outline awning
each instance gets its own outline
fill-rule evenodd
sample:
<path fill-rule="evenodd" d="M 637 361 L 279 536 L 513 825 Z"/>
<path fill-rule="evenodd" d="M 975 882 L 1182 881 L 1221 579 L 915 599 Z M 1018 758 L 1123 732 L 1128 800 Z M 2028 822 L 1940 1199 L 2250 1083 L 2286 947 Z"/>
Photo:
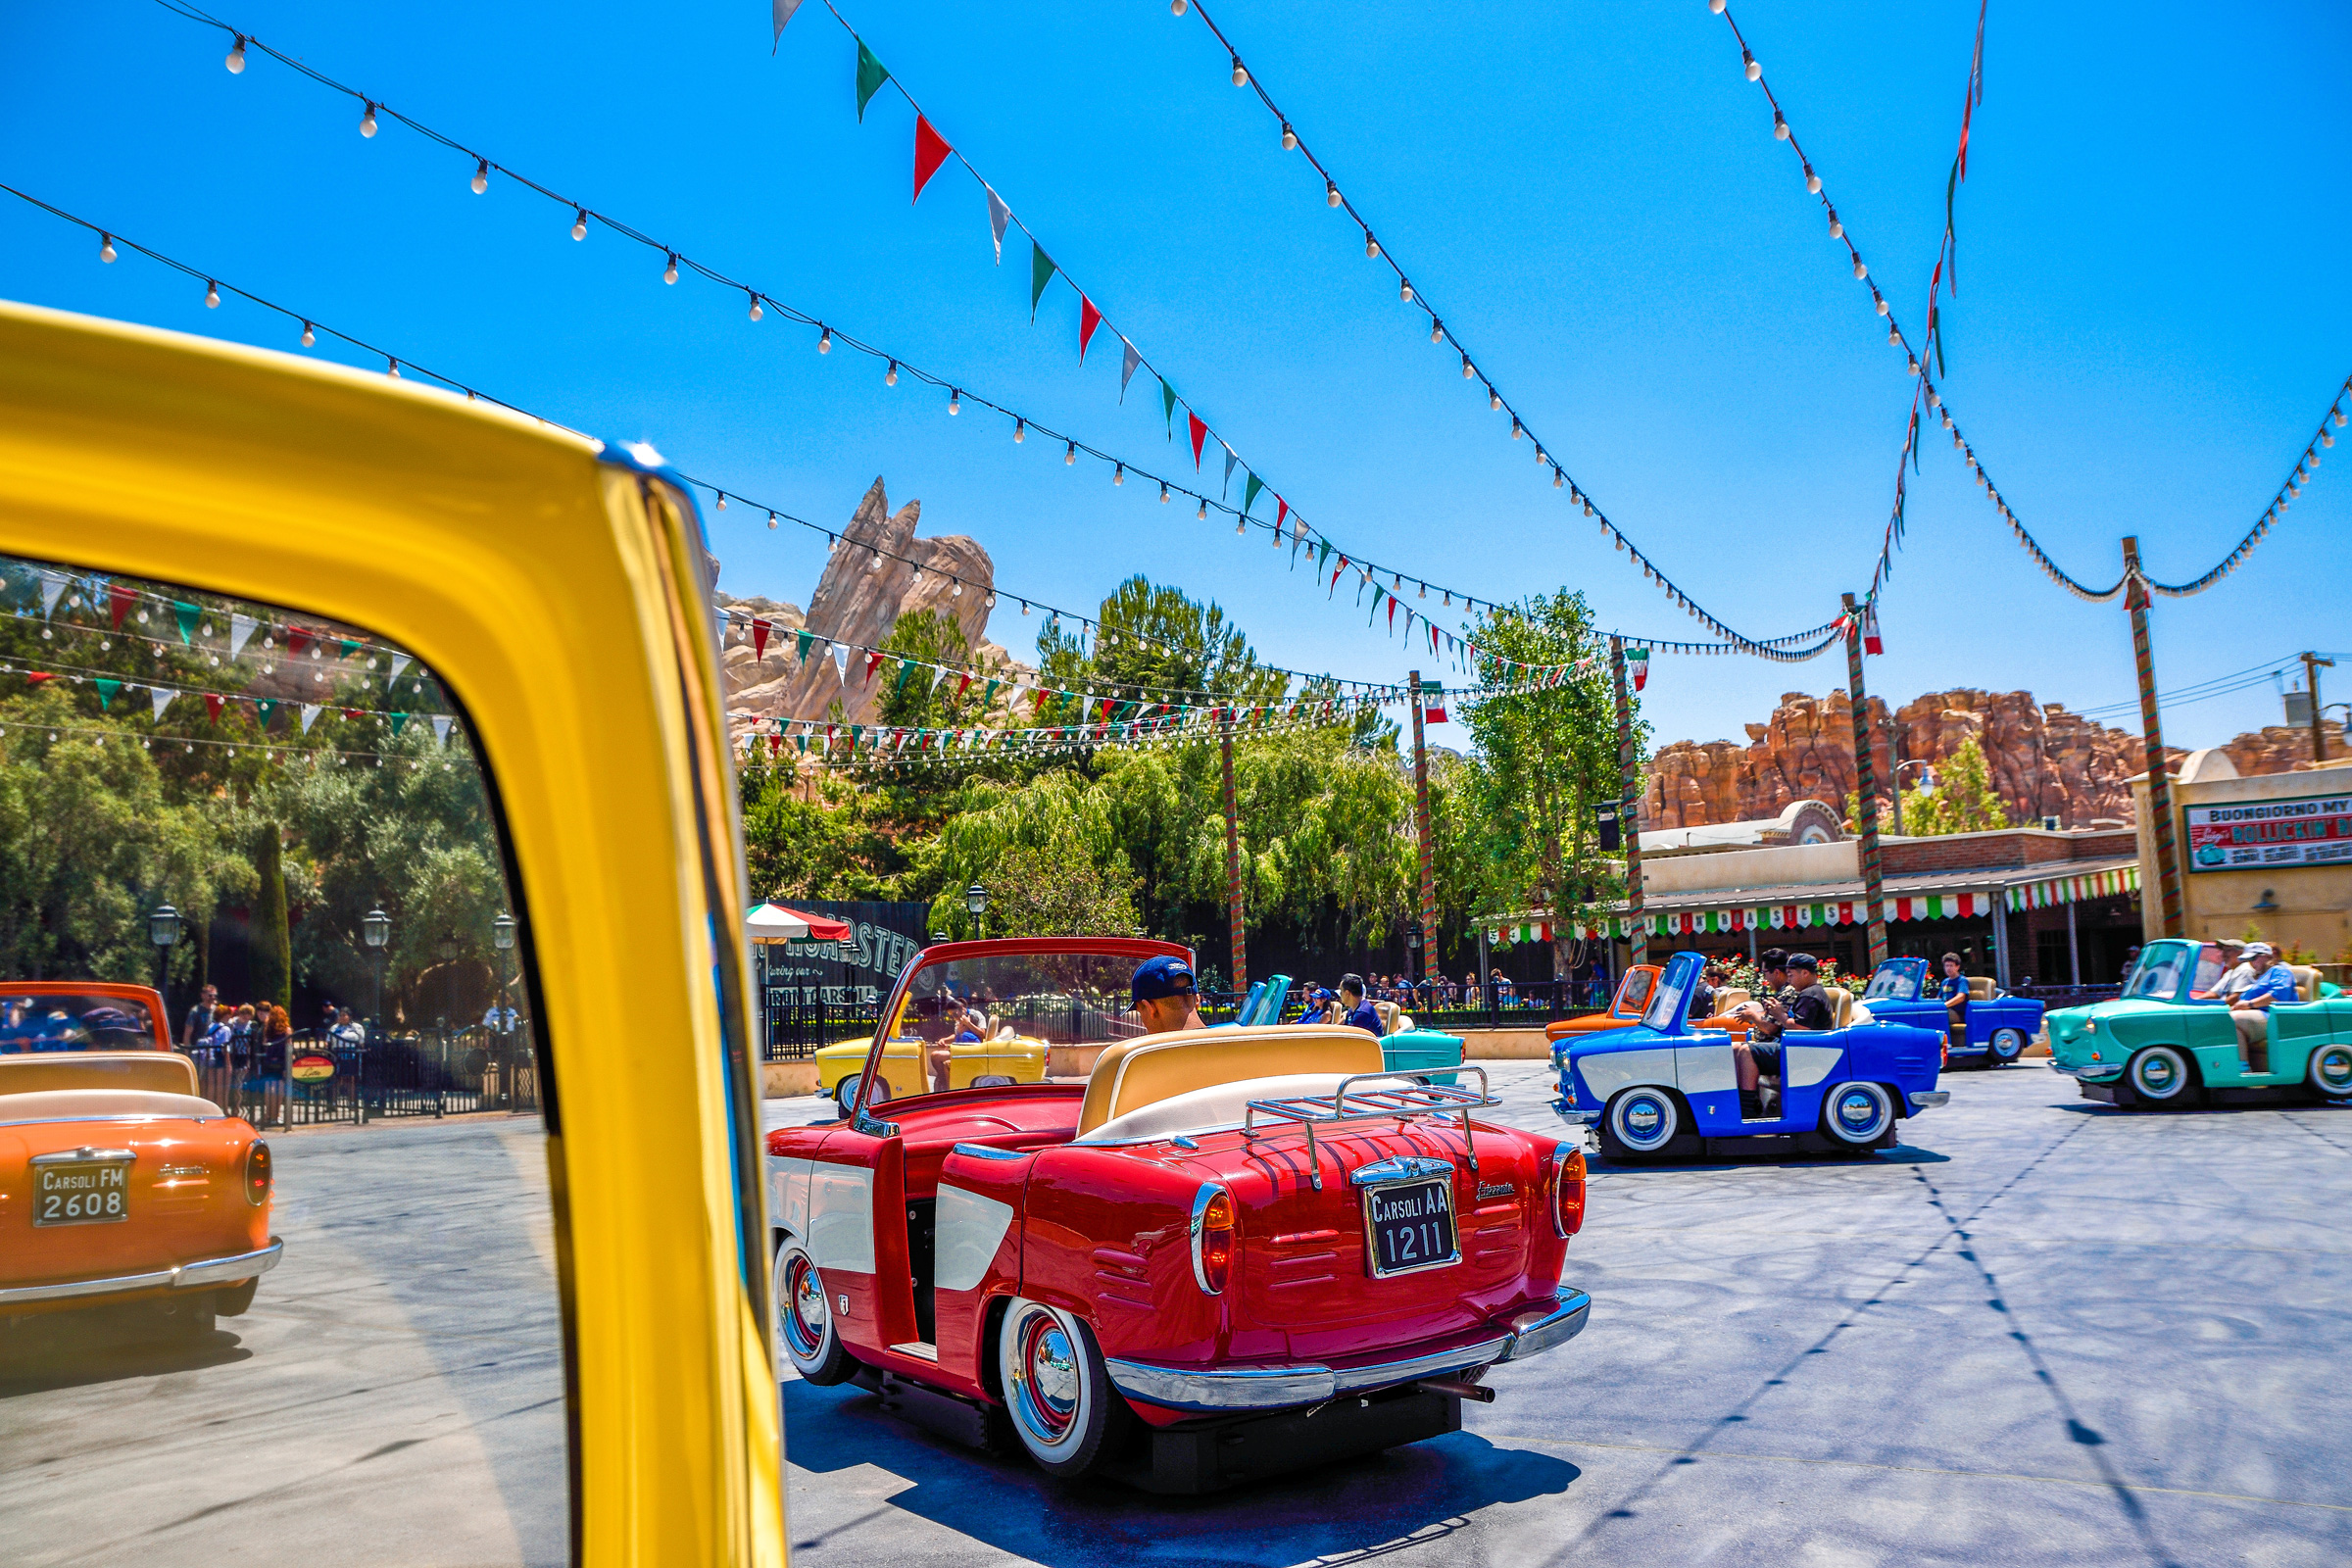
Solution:
<path fill-rule="evenodd" d="M 2138 865 L 2134 864 L 2111 871 L 2046 880 L 2009 888 L 2007 892 L 2007 906 L 2013 910 L 2052 907 L 2094 899 L 2137 892 L 2140 886 Z"/>
<path fill-rule="evenodd" d="M 753 907 L 746 915 L 745 929 L 748 939 L 756 944 L 808 941 L 847 941 L 853 934 L 849 923 L 821 915 L 807 913 L 769 903 L 763 903 Z"/>

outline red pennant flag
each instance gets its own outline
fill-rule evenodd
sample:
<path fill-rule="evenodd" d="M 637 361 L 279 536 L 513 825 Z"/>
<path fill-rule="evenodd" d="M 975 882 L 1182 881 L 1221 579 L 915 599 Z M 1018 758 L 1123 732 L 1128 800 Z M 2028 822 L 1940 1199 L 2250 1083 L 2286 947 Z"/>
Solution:
<path fill-rule="evenodd" d="M 216 693 L 205 693 L 204 698 L 210 718 L 215 724 L 219 721 L 223 706 L 223 696 Z"/>
<path fill-rule="evenodd" d="M 771 623 L 763 618 L 755 617 L 751 623 L 755 650 L 756 660 L 763 658 L 764 647 L 771 630 Z"/>
<path fill-rule="evenodd" d="M 341 710 L 346 718 L 357 719 L 363 716 L 363 710 L 348 708 Z"/>
<path fill-rule="evenodd" d="M 768 739 L 771 752 L 771 757 L 780 754 L 781 747 L 783 738 L 781 734 L 769 734 Z"/>
<path fill-rule="evenodd" d="M 300 657 L 306 650 L 312 640 L 312 634 L 306 630 L 297 626 L 289 626 L 287 630 L 287 643 L 289 654 L 293 657 Z"/>
<path fill-rule="evenodd" d="M 868 654 L 865 668 L 865 680 L 872 681 L 883 656 L 880 652 L 876 651 Z"/>
<path fill-rule="evenodd" d="M 1336 583 L 1347 568 L 1348 564 L 1348 559 L 1344 555 L 1340 557 L 1331 581 L 1331 585 L 1336 587 Z"/>
<path fill-rule="evenodd" d="M 25 676 L 29 684 L 36 685 L 56 678 L 52 672 L 28 671 Z"/>
<path fill-rule="evenodd" d="M 1388 613 L 1389 629 L 1394 633 L 1394 622 L 1398 602 L 1392 595 L 1388 602 Z"/>
<path fill-rule="evenodd" d="M 972 681 L 972 676 L 968 673 L 964 673 L 960 678 L 956 696 L 960 700 L 968 689 Z"/>
<path fill-rule="evenodd" d="M 111 585 L 109 594 L 112 622 L 115 629 L 120 630 L 127 612 L 134 606 L 137 596 L 135 591 L 119 585 Z"/>
<path fill-rule="evenodd" d="M 1278 509 L 1277 525 L 1276 531 L 1278 536 L 1287 516 L 1287 502 L 1277 494 Z M 1342 564 L 1345 564 L 1345 557 Z"/>
<path fill-rule="evenodd" d="M 918 200 L 923 188 L 952 151 L 951 147 L 936 131 L 924 117 L 918 115 L 915 130 L 913 182 L 913 200 Z"/>
<path fill-rule="evenodd" d="M 1200 468 L 1203 444 L 1208 428 L 1199 416 L 1188 409 L 1188 416 L 1192 448 L 1195 455 L 1197 471 Z"/>
<path fill-rule="evenodd" d="M 1102 321 L 1102 312 L 1082 293 L 1081 297 L 1080 359 L 1081 367 L 1092 337 Z"/>
<path fill-rule="evenodd" d="M 1864 653 L 1874 656 L 1883 656 L 1884 646 L 1875 606 L 1865 611 L 1863 622 Z"/>

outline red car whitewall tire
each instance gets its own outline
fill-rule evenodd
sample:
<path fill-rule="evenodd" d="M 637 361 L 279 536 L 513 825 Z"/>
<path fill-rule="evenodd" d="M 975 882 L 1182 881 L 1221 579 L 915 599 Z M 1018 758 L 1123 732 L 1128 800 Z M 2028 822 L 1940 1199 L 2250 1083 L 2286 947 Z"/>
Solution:
<path fill-rule="evenodd" d="M 786 1240 L 777 1248 L 770 1281 L 777 1341 L 791 1364 L 805 1381 L 821 1386 L 843 1383 L 856 1371 L 858 1363 L 842 1346 L 817 1267 L 800 1243 Z"/>
<path fill-rule="evenodd" d="M 1041 1468 L 1057 1477 L 1076 1478 L 1094 1470 L 1133 1416 L 1122 1396 L 1113 1387 L 1092 1331 L 1074 1315 L 1030 1299 L 1015 1298 L 1004 1317 L 999 1344 L 1006 1405 L 1021 1443 Z"/>

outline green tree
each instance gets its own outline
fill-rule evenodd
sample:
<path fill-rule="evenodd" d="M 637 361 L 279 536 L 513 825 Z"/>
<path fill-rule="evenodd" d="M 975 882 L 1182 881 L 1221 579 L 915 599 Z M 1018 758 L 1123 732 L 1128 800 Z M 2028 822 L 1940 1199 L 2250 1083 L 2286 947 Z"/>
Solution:
<path fill-rule="evenodd" d="M 1477 640 L 1493 653 L 1532 665 L 1563 665 L 1591 658 L 1589 670 L 1546 689 L 1469 704 L 1465 715 L 1476 746 L 1467 766 L 1462 829 L 1471 840 L 1456 853 L 1457 862 L 1475 873 L 1475 894 L 1496 907 L 1533 907 L 1538 887 L 1549 887 L 1555 974 L 1568 968 L 1569 926 L 1587 907 L 1617 898 L 1623 887 L 1622 860 L 1598 851 L 1593 808 L 1621 794 L 1614 703 L 1606 660 L 1606 640 L 1594 629 L 1583 594 L 1563 591 L 1493 610 L 1484 616 Z M 1634 739 L 1638 758 L 1644 751 L 1647 733 L 1637 712 Z"/>
<path fill-rule="evenodd" d="M 254 1001 L 292 1006 L 292 963 L 281 831 L 275 822 L 265 820 L 256 835 L 253 862 L 259 885 L 250 924 L 251 959 L 250 974 Z"/>
<path fill-rule="evenodd" d="M 1930 836 L 1988 830 L 2011 825 L 2011 814 L 1992 785 L 1980 740 L 1972 736 L 1936 766 L 1937 787 L 1931 793 L 1914 793 L 1904 811 L 1904 832 L 1910 836 Z"/>
<path fill-rule="evenodd" d="M 1091 648 L 1081 633 L 1051 624 L 1038 641 L 1041 682 L 1068 689 L 1099 689 L 1110 694 L 1142 688 L 1233 697 L 1251 702 L 1269 702 L 1287 694 L 1288 677 L 1261 664 L 1247 638 L 1215 603 L 1195 601 L 1176 588 L 1154 585 L 1141 574 L 1125 581 L 1100 604 Z"/>
<path fill-rule="evenodd" d="M 1065 819 L 1049 823 L 1044 842 L 1011 844 L 1001 854 L 990 872 L 993 894 L 989 918 L 990 934 L 1012 936 L 1064 935 L 1133 936 L 1142 933 L 1134 902 L 1135 878 L 1123 856 L 1115 853 L 1100 859 L 1090 853 L 1075 825 Z"/>

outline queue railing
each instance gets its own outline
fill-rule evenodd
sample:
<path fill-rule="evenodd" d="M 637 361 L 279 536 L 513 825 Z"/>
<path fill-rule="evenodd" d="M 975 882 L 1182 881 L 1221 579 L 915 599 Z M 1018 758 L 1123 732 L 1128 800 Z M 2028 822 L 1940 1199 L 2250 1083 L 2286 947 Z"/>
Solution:
<path fill-rule="evenodd" d="M 244 1050 L 198 1048 L 196 1061 L 201 1095 L 259 1127 L 283 1129 L 331 1124 L 361 1125 L 384 1118 L 442 1116 L 487 1111 L 529 1112 L 540 1109 L 537 1064 L 527 1022 L 509 1033 L 479 1027 L 406 1031 L 354 1043 L 314 1031 Z"/>
<path fill-rule="evenodd" d="M 1386 988 L 1374 1000 L 1390 1000 L 1413 1018 L 1416 1026 L 1441 1032 L 1458 1032 L 1463 1029 L 1539 1027 L 1555 1021 L 1606 1010 L 1606 998 L 1594 1004 L 1589 987 L 1568 980 L 1480 987 L 1471 995 L 1465 989 L 1420 986 Z M 1211 1024 L 1233 1022 L 1244 996 L 1230 991 L 1201 992 L 1200 1011 L 1204 1022 Z M 1296 1020 L 1302 1011 L 1298 989 L 1295 984 L 1284 1011 L 1284 1021 Z"/>

